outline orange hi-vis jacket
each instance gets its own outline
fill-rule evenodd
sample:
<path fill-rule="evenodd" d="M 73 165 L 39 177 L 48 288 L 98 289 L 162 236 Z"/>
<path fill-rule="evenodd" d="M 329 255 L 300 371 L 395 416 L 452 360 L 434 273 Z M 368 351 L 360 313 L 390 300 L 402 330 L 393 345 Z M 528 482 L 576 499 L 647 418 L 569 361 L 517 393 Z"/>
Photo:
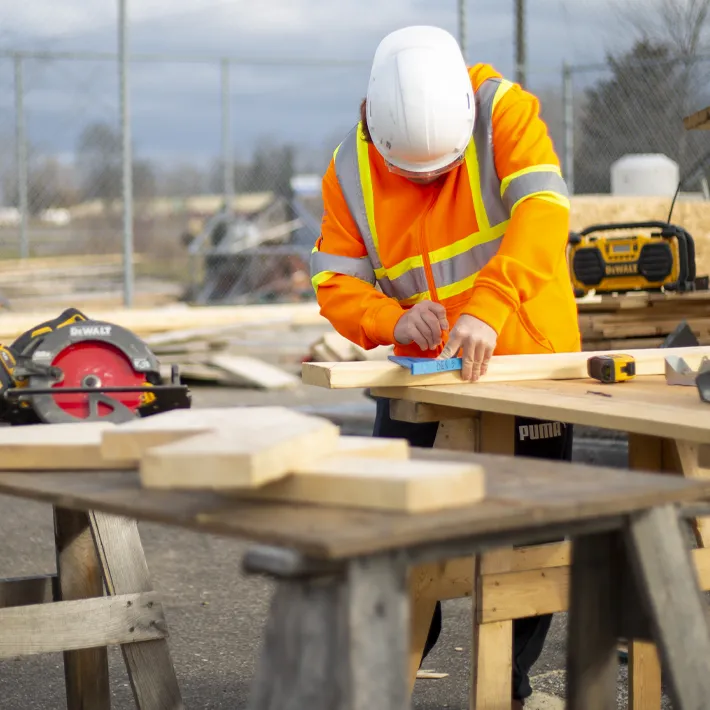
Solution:
<path fill-rule="evenodd" d="M 566 251 L 569 229 L 569 201 L 558 158 L 539 111 L 538 99 L 504 78 L 489 65 L 479 64 L 469 68 L 476 104 L 476 122 L 463 163 L 430 185 L 417 184 L 390 172 L 373 144 L 366 142 L 359 123 L 337 148 L 322 181 L 324 210 L 321 232 L 311 255 L 312 280 L 321 312 L 341 335 L 367 349 L 394 344 L 396 355 L 435 358 L 448 340 L 434 350 L 423 351 L 414 343 L 405 346 L 395 342 L 394 327 L 407 308 L 425 299 L 445 305 L 450 329 L 461 314 L 470 314 L 489 324 L 499 334 L 494 355 L 580 351 L 581 347 L 576 304 L 568 269 Z"/>

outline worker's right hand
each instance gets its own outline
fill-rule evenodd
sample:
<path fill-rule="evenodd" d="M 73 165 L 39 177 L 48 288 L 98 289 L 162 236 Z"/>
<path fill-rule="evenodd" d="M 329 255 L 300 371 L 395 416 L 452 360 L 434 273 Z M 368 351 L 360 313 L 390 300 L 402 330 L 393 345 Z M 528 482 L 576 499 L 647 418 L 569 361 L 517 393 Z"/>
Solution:
<path fill-rule="evenodd" d="M 432 350 L 442 343 L 442 331 L 449 329 L 445 308 L 440 304 L 426 300 L 418 303 L 409 309 L 401 316 L 394 329 L 394 338 L 398 344 L 406 345 L 415 342 L 422 351 Z"/>

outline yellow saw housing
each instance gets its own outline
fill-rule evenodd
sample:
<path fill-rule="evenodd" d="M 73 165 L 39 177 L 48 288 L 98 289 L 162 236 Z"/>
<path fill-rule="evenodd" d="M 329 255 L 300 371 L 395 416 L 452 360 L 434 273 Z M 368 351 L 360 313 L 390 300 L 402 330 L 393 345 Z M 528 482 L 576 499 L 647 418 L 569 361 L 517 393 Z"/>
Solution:
<path fill-rule="evenodd" d="M 614 293 L 634 291 L 690 291 L 696 288 L 694 239 L 683 229 L 665 222 L 640 222 L 634 223 L 595 225 L 580 232 L 570 234 L 567 250 L 567 256 L 570 273 L 576 296 L 581 297 L 592 291 L 599 293 Z M 635 232 L 617 236 L 598 234 L 612 230 L 630 230 L 644 229 L 659 229 L 649 235 Z"/>

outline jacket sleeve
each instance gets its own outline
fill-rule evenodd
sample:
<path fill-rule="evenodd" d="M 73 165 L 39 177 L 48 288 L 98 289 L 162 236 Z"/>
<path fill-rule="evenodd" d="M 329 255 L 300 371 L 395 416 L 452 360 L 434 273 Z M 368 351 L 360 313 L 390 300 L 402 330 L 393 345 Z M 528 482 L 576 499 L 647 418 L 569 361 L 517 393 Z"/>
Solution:
<path fill-rule="evenodd" d="M 493 117 L 493 142 L 497 173 L 501 180 L 501 197 L 511 213 L 510 222 L 497 253 L 478 274 L 469 302 L 462 312 L 472 315 L 487 323 L 499 334 L 510 314 L 519 309 L 522 303 L 535 297 L 555 276 L 560 266 L 560 260 L 565 259 L 569 230 L 569 202 L 567 188 L 561 175 L 560 164 L 546 126 L 539 114 L 539 102 L 534 96 L 514 84 L 503 96 L 495 107 Z"/>
<path fill-rule="evenodd" d="M 376 288 L 374 272 L 365 247 L 355 223 L 351 216 L 337 180 L 332 159 L 322 182 L 323 214 L 320 236 L 316 242 L 311 259 L 311 276 L 321 314 L 327 319 L 340 334 L 367 350 L 377 346 L 394 344 L 394 327 L 405 311 L 396 300 L 388 297 Z"/>

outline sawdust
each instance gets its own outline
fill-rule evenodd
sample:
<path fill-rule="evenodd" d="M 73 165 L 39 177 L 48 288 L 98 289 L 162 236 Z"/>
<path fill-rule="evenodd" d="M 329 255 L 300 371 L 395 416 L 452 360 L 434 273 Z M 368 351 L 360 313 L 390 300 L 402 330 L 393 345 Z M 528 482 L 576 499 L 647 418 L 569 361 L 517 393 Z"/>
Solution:
<path fill-rule="evenodd" d="M 656 220 L 667 221 L 672 198 L 638 197 L 618 197 L 598 195 L 572 197 L 570 225 L 572 230 L 580 230 L 591 225 L 612 223 Z M 695 241 L 697 275 L 710 274 L 710 201 L 691 199 L 679 199 L 676 203 L 671 220 L 672 223 L 682 227 L 691 234 Z"/>

